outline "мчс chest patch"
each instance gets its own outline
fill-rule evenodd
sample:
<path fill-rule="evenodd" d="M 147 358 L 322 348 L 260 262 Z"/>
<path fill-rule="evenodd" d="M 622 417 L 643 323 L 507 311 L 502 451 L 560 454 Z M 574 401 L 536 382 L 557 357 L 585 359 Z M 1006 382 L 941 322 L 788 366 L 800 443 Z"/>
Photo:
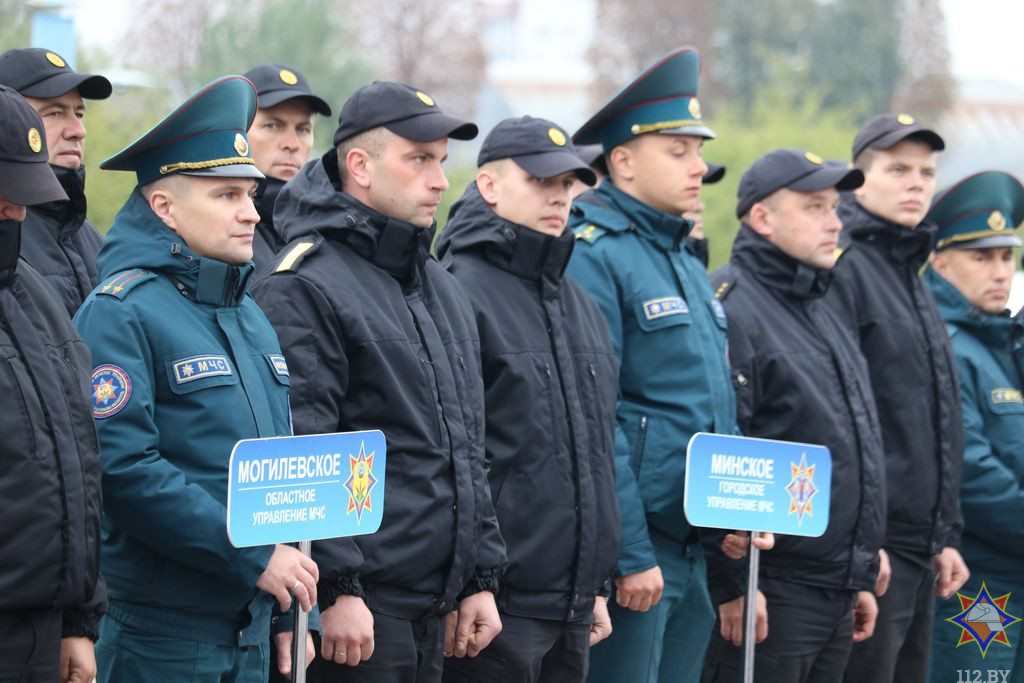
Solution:
<path fill-rule="evenodd" d="M 654 320 L 672 315 L 685 314 L 689 313 L 689 309 L 686 302 L 682 297 L 676 296 L 659 298 L 646 301 L 642 304 L 644 314 L 647 320 Z"/>
<path fill-rule="evenodd" d="M 179 384 L 185 384 L 203 378 L 216 376 L 233 375 L 234 371 L 225 356 L 215 355 L 199 355 L 175 361 L 172 366 L 175 381 Z"/>

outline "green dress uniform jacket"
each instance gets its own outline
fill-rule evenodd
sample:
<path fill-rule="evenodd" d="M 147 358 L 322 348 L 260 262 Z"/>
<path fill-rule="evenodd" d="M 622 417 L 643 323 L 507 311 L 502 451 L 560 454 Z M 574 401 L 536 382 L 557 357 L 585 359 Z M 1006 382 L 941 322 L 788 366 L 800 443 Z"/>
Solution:
<path fill-rule="evenodd" d="M 684 246 L 691 224 L 680 217 L 657 211 L 622 192 L 606 179 L 597 190 L 586 193 L 575 202 L 570 221 L 578 240 L 567 271 L 594 299 L 605 316 L 620 369 L 615 443 L 616 485 L 623 526 L 618 575 L 641 572 L 658 564 L 648 530 L 653 529 L 681 543 L 697 541 L 682 509 L 686 445 L 696 431 L 736 434 L 736 407 L 726 352 L 727 326 L 724 309 L 715 298 L 702 263 Z"/>
<path fill-rule="evenodd" d="M 960 549 L 972 577 L 959 592 L 975 599 L 983 581 L 994 599 L 1012 593 L 1005 611 L 1017 617 L 1024 617 L 1024 487 L 1024 323 L 1020 318 L 987 314 L 972 306 L 951 283 L 930 268 L 923 279 L 934 295 L 940 315 L 946 321 L 959 375 L 965 446 L 959 498 L 964 521 Z M 981 657 L 974 642 L 956 647 L 962 629 L 944 620 L 963 611 L 955 597 L 937 604 L 932 664 L 932 680 L 948 680 L 958 668 L 980 668 Z M 996 642 L 988 647 L 983 669 L 1013 669 L 1015 651 L 1021 646 L 1021 625 L 1004 629 L 1013 649 Z M 1015 670 L 1013 680 L 1024 680 L 1024 671 Z"/>
<path fill-rule="evenodd" d="M 98 258 L 102 284 L 85 300 L 74 321 L 93 354 L 92 402 L 101 444 L 104 504 L 102 559 L 110 594 L 109 614 L 122 624 L 171 637 L 230 646 L 265 644 L 269 636 L 274 598 L 255 588 L 274 547 L 233 548 L 226 533 L 226 506 L 229 454 L 238 439 L 290 435 L 289 379 L 275 332 L 245 289 L 253 265 L 236 266 L 196 255 L 154 215 L 137 188 L 117 217 Z"/>

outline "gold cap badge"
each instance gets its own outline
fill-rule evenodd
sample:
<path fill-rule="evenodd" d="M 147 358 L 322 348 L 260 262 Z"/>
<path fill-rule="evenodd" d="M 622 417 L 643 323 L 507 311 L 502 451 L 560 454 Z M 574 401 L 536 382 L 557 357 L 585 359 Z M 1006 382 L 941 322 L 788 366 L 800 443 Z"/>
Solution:
<path fill-rule="evenodd" d="M 33 153 L 39 153 L 42 148 L 42 139 L 38 130 L 33 127 L 28 130 L 27 138 L 29 147 Z"/>
<path fill-rule="evenodd" d="M 1006 229 L 1006 219 L 1002 213 L 998 210 L 994 210 L 989 216 L 987 222 L 990 228 L 995 231 L 1000 231 Z"/>
<path fill-rule="evenodd" d="M 553 127 L 548 130 L 548 135 L 553 143 L 559 146 L 564 146 L 566 143 L 566 137 L 562 131 Z"/>
<path fill-rule="evenodd" d="M 282 82 L 288 85 L 292 86 L 298 84 L 298 79 L 295 73 L 287 69 L 282 69 L 279 73 L 279 77 Z"/>
<path fill-rule="evenodd" d="M 64 68 L 66 65 L 65 61 L 58 55 L 52 52 L 47 52 L 45 55 L 46 59 L 54 66 L 60 68 Z"/>
<path fill-rule="evenodd" d="M 698 101 L 695 97 L 689 101 L 688 109 L 691 115 L 696 119 L 701 119 L 701 109 Z"/>
<path fill-rule="evenodd" d="M 416 91 L 416 95 L 421 102 L 428 106 L 434 106 L 435 102 L 430 96 L 420 91 Z"/>
<path fill-rule="evenodd" d="M 814 153 L 809 151 L 805 151 L 804 156 L 807 160 L 814 164 L 819 165 L 823 164 L 823 159 L 818 155 Z"/>
<path fill-rule="evenodd" d="M 247 140 L 241 133 L 236 133 L 234 141 L 234 148 L 239 155 L 244 157 L 248 155 L 249 147 Z"/>
<path fill-rule="evenodd" d="M 897 116 L 897 120 L 899 124 L 906 125 L 912 125 L 915 121 L 913 117 L 904 113 L 902 113 Z"/>

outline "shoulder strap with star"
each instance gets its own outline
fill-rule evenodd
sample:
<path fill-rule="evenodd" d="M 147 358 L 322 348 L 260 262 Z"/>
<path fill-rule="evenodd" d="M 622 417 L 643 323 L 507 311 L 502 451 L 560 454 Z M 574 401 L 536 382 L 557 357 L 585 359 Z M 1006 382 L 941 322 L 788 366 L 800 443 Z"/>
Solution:
<path fill-rule="evenodd" d="M 131 290 L 143 283 L 156 278 L 156 274 L 142 269 L 130 269 L 115 274 L 103 281 L 97 289 L 97 295 L 106 295 L 123 300 Z"/>
<path fill-rule="evenodd" d="M 574 201 L 570 219 L 576 238 L 592 245 L 606 235 L 611 235 L 627 231 L 631 225 L 628 218 L 610 206 L 594 191 L 589 191 Z"/>
<path fill-rule="evenodd" d="M 716 299 L 720 301 L 725 300 L 732 291 L 734 291 L 740 279 L 740 269 L 732 267 L 732 263 L 727 263 L 710 275 L 710 281 L 714 290 L 714 295 Z"/>
<path fill-rule="evenodd" d="M 304 259 L 319 248 L 323 241 L 321 236 L 317 234 L 311 234 L 297 242 L 288 245 L 280 254 L 274 266 L 273 273 L 289 272 L 297 272 Z"/>

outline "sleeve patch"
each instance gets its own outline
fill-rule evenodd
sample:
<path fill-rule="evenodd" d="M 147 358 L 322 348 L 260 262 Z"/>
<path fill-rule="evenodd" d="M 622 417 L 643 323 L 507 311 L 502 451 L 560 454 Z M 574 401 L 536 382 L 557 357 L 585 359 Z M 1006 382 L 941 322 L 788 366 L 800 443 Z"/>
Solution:
<path fill-rule="evenodd" d="M 127 373 L 121 368 L 114 365 L 107 364 L 98 366 L 93 370 L 91 377 L 91 393 L 93 416 L 97 419 L 107 418 L 121 411 L 127 403 L 132 393 L 132 385 Z"/>

